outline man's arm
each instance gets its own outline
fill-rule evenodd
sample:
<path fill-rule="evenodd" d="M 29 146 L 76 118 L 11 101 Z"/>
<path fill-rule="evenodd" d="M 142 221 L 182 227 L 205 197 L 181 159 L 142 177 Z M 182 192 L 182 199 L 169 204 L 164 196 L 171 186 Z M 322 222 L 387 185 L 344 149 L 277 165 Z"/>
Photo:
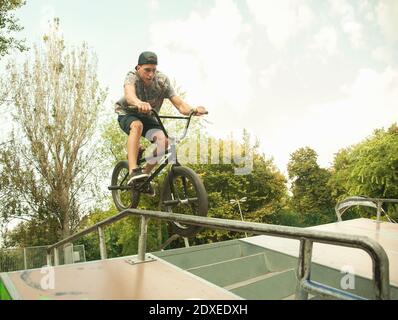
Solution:
<path fill-rule="evenodd" d="M 178 110 L 181 114 L 185 115 L 189 115 L 191 111 L 194 111 L 199 115 L 205 114 L 206 110 L 204 107 L 200 106 L 196 108 L 191 107 L 191 106 L 182 100 L 179 96 L 175 95 L 171 97 L 170 100 L 173 104 Z"/>
<path fill-rule="evenodd" d="M 125 97 L 126 101 L 129 106 L 135 106 L 137 107 L 139 112 L 146 113 L 147 113 L 152 109 L 149 103 L 141 101 L 137 96 L 136 94 L 135 87 L 133 84 L 125 84 L 124 89 Z"/>

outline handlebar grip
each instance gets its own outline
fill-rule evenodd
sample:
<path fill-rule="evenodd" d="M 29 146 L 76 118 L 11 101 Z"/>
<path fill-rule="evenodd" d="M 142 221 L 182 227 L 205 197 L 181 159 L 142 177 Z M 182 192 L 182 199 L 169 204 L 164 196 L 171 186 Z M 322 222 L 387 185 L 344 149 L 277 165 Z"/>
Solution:
<path fill-rule="evenodd" d="M 136 112 L 142 113 L 138 110 L 140 109 L 136 106 L 129 106 L 129 108 Z M 152 109 L 148 112 L 148 114 L 150 113 L 154 113 L 155 111 L 156 110 Z"/>
<path fill-rule="evenodd" d="M 193 116 L 194 115 L 197 115 L 198 113 L 198 111 L 196 110 L 194 111 L 192 111 Z M 208 114 L 208 111 L 203 112 L 205 113 L 200 113 L 203 115 Z"/>

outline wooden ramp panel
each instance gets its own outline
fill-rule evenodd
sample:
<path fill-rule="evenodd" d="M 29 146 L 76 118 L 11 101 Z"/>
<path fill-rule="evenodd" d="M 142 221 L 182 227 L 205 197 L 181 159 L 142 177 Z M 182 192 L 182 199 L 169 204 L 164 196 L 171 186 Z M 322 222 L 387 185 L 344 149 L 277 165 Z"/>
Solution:
<path fill-rule="evenodd" d="M 40 273 L 41 269 L 22 271 L 3 274 L 12 285 L 15 298 L 32 300 L 43 299 L 72 299 L 76 300 L 87 299 L 151 300 L 190 299 L 213 299 L 220 300 L 239 299 L 235 295 L 174 266 L 161 260 L 150 261 L 144 263 L 134 264 L 128 263 L 129 257 L 54 267 L 54 289 L 43 290 L 41 284 L 46 274 Z"/>

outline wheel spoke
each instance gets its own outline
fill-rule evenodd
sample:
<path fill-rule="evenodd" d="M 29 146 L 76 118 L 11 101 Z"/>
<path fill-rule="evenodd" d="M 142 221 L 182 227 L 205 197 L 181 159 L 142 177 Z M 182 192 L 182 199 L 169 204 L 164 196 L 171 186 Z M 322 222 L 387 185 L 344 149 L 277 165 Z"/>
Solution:
<path fill-rule="evenodd" d="M 187 182 L 185 177 L 181 176 L 182 183 L 183 185 L 183 189 L 185 197 L 188 198 L 187 189 Z"/>
<path fill-rule="evenodd" d="M 170 201 L 164 201 L 164 205 L 168 206 L 169 210 L 175 213 L 187 214 L 191 215 L 195 215 L 197 214 L 196 210 L 198 206 L 197 207 L 198 198 L 196 195 L 196 191 L 190 180 L 183 176 L 178 177 L 174 177 L 170 186 L 170 191 L 173 190 L 170 194 Z M 184 228 L 189 227 L 178 222 L 179 226 Z"/>
<path fill-rule="evenodd" d="M 197 175 L 189 168 L 181 166 L 176 166 L 172 170 L 165 180 L 162 198 L 161 208 L 166 211 L 180 214 L 198 216 L 206 216 L 208 211 L 207 195 L 203 183 Z M 190 237 L 197 233 L 202 228 L 197 226 L 182 223 L 174 220 L 171 224 L 172 232 L 184 237 Z"/>
<path fill-rule="evenodd" d="M 124 177 L 120 183 L 120 185 L 124 185 L 127 178 L 129 174 L 128 171 L 127 172 Z"/>
<path fill-rule="evenodd" d="M 132 188 L 127 185 L 127 180 L 129 175 L 129 171 L 127 161 L 123 162 L 119 162 L 116 166 L 112 175 L 112 185 L 121 187 L 120 189 L 116 189 L 112 190 L 112 196 L 114 200 L 116 207 L 120 211 L 133 207 L 137 207 L 139 199 L 139 193 L 132 190 Z"/>

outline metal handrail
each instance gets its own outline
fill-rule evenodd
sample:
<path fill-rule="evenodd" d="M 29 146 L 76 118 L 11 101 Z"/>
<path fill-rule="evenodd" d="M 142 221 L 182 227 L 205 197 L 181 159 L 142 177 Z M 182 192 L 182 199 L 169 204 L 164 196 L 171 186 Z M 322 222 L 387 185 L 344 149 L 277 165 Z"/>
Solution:
<path fill-rule="evenodd" d="M 353 196 L 345 199 L 337 203 L 335 207 L 335 210 L 338 221 L 342 221 L 342 216 L 346 210 L 353 206 L 358 205 L 366 206 L 371 207 L 377 209 L 377 216 L 376 221 L 380 223 L 381 213 L 383 212 L 387 215 L 382 207 L 383 203 L 398 203 L 398 199 L 377 198 L 373 198 L 360 196 Z M 386 217 L 392 222 L 388 216 Z"/>
<path fill-rule="evenodd" d="M 308 299 L 308 293 L 318 294 L 323 297 L 329 297 L 341 299 L 354 299 L 361 298 L 341 290 L 319 284 L 310 280 L 313 242 L 325 243 L 329 244 L 362 249 L 368 253 L 372 260 L 373 280 L 375 292 L 375 299 L 390 299 L 389 270 L 389 261 L 386 253 L 379 243 L 369 237 L 343 234 L 293 227 L 273 225 L 250 222 L 196 216 L 149 210 L 127 209 L 82 231 L 62 240 L 55 244 L 47 247 L 47 263 L 51 265 L 51 251 L 54 250 L 54 260 L 57 265 L 57 248 L 80 238 L 96 230 L 100 233 L 100 243 L 101 259 L 106 259 L 106 252 L 102 228 L 110 224 L 129 216 L 141 216 L 141 222 L 138 253 L 138 261 L 145 261 L 147 225 L 149 218 L 179 222 L 186 224 L 218 229 L 224 229 L 229 231 L 246 232 L 300 240 L 300 249 L 297 275 L 298 283 L 296 294 L 296 299 Z"/>

